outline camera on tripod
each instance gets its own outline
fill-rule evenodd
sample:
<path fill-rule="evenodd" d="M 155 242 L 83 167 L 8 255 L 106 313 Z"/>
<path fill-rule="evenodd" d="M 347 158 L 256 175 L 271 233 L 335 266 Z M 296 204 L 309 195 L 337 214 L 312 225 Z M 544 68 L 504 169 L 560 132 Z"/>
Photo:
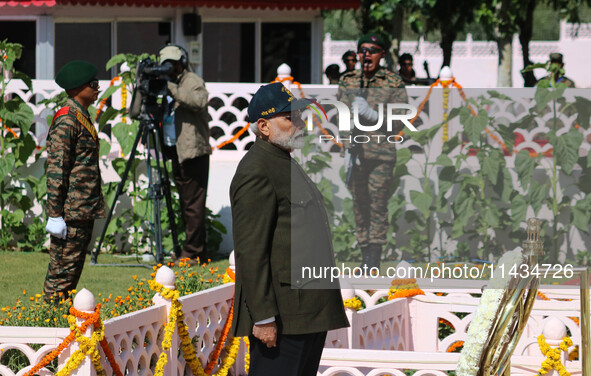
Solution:
<path fill-rule="evenodd" d="M 145 112 L 153 113 L 158 106 L 157 102 L 157 98 L 168 95 L 167 82 L 171 80 L 170 76 L 174 69 L 173 65 L 169 60 L 161 64 L 154 62 L 149 58 L 139 61 L 136 71 L 136 87 L 133 93 L 130 109 L 130 117 L 135 120 L 140 120 Z"/>

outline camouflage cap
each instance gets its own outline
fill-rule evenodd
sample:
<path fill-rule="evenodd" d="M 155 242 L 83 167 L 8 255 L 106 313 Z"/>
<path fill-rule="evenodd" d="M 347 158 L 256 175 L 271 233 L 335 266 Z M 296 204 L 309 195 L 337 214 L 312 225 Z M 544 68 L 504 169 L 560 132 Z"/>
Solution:
<path fill-rule="evenodd" d="M 556 63 L 563 64 L 563 55 L 560 53 L 554 52 L 549 55 L 550 59 L 550 60 L 552 63 Z"/>
<path fill-rule="evenodd" d="M 61 87 L 66 90 L 77 88 L 89 82 L 94 78 L 95 78 L 98 71 L 97 67 L 90 63 L 89 62 L 77 60 L 78 61 L 72 61 L 63 66 L 59 72 L 57 73 L 55 81 Z"/>
<path fill-rule="evenodd" d="M 369 33 L 364 35 L 360 38 L 357 45 L 358 50 L 362 44 L 365 43 L 371 43 L 377 45 L 383 49 L 387 49 L 387 45 L 383 38 L 377 34 L 375 33 Z"/>

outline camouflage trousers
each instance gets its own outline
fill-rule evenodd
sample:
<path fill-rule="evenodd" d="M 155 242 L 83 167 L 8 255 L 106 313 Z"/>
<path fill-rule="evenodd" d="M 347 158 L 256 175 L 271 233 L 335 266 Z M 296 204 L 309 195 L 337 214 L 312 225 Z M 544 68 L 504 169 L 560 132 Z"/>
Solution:
<path fill-rule="evenodd" d="M 52 296 L 60 296 L 67 297 L 67 293 L 76 288 L 82 272 L 87 251 L 92 235 L 93 225 L 93 221 L 67 222 L 67 235 L 66 239 L 62 239 L 52 236 L 50 238 L 50 259 L 47 273 L 44 284 L 44 299 L 49 302 Z"/>
<path fill-rule="evenodd" d="M 361 164 L 354 166 L 351 176 L 351 183 L 350 187 L 353 200 L 353 206 L 356 224 L 356 236 L 359 247 L 366 247 L 371 244 L 382 245 L 386 244 L 387 232 L 389 227 L 388 212 L 388 203 L 394 191 L 393 182 L 393 169 L 395 166 L 395 162 L 376 160 L 366 160 L 361 160 Z"/>

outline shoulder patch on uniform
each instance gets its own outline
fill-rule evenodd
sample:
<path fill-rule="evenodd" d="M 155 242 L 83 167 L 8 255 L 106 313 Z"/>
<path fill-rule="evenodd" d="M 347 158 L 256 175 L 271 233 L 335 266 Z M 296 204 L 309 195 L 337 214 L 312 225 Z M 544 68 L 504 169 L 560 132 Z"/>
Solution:
<path fill-rule="evenodd" d="M 53 124 L 56 120 L 56 119 L 69 113 L 70 107 L 68 106 L 64 106 L 66 107 L 63 107 L 59 110 L 56 113 L 53 118 L 52 122 Z"/>

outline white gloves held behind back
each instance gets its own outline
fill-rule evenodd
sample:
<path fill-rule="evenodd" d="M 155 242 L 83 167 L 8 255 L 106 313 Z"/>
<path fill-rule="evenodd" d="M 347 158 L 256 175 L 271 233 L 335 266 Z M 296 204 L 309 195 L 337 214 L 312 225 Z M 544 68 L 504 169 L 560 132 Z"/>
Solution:
<path fill-rule="evenodd" d="M 49 217 L 46 226 L 46 230 L 49 234 L 61 239 L 66 239 L 67 231 L 67 227 L 66 223 L 62 217 L 57 217 L 55 218 Z"/>

